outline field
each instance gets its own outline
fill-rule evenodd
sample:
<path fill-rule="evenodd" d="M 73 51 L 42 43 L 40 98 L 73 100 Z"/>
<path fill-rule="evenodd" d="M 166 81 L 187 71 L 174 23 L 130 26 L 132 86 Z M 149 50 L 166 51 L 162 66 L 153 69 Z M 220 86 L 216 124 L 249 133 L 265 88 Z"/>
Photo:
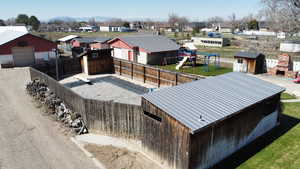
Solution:
<path fill-rule="evenodd" d="M 83 37 L 111 37 L 124 36 L 132 34 L 134 34 L 137 32 L 130 32 L 132 33 L 126 32 L 35 32 L 32 34 L 39 36 L 44 37 L 50 40 L 55 41 L 57 41 L 56 40 L 69 35 L 77 35 Z"/>
<path fill-rule="evenodd" d="M 217 53 L 221 56 L 219 57 L 228 58 L 233 58 L 236 53 L 242 50 L 246 50 L 243 48 L 242 48 L 234 46 L 228 46 L 220 48 L 205 47 L 197 46 L 198 50 L 198 51 L 203 52 L 213 53 Z"/>
<path fill-rule="evenodd" d="M 181 70 L 176 70 L 176 64 L 171 64 L 173 65 L 159 66 L 159 68 L 174 71 L 186 73 L 199 75 L 206 76 L 214 76 L 223 74 L 227 73 L 232 72 L 232 70 L 231 68 L 227 68 L 223 67 L 218 68 L 213 65 L 210 65 L 209 67 L 209 71 L 206 71 L 206 66 L 198 64 L 194 67 L 190 66 L 185 66 L 180 69 Z"/>

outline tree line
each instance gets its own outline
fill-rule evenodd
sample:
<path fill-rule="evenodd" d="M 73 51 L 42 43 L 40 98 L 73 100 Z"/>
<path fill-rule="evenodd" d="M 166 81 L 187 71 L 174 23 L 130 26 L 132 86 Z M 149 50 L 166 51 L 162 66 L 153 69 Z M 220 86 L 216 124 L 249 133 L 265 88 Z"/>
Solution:
<path fill-rule="evenodd" d="M 5 21 L 1 19 L 0 20 L 0 26 L 12 25 L 19 24 L 24 24 L 26 26 L 31 26 L 33 30 L 37 31 L 37 29 L 38 31 L 41 23 L 37 17 L 35 16 L 34 15 L 29 17 L 28 15 L 24 14 L 20 14 L 14 19 L 15 18 L 9 19 Z"/>

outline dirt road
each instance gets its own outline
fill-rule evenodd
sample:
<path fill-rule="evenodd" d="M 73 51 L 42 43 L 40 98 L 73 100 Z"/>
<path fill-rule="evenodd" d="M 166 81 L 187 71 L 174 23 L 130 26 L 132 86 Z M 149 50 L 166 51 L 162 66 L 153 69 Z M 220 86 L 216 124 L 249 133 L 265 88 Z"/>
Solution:
<path fill-rule="evenodd" d="M 42 114 L 40 109 L 37 108 L 25 91 L 25 85 L 29 80 L 29 74 L 27 69 L 21 69 L 1 70 L 0 68 L 0 169 L 95 169 L 93 162 L 89 159 L 61 132 L 58 132 L 61 130 L 58 124 Z"/>

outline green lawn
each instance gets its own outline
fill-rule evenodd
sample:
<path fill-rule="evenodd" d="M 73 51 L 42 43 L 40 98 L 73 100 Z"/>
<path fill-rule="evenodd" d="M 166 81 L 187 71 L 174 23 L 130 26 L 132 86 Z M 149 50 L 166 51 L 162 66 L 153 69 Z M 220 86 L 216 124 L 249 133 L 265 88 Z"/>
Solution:
<path fill-rule="evenodd" d="M 135 34 L 137 32 L 130 32 L 132 33 L 126 32 L 35 32 L 32 34 L 39 36 L 43 36 L 48 39 L 54 41 L 60 38 L 70 35 L 76 35 L 84 37 L 110 37 L 123 36 L 131 34 Z"/>
<path fill-rule="evenodd" d="M 237 168 L 240 169 L 300 169 L 300 103 L 284 103 L 284 115 L 282 116 L 281 125 L 273 132 L 271 136 L 276 136 L 280 137 L 273 142 L 269 145 L 253 156 Z M 265 138 L 266 141 L 269 138 Z"/>
<path fill-rule="evenodd" d="M 242 50 L 244 50 L 244 49 L 239 47 L 233 46 L 228 46 L 220 48 L 206 47 L 197 46 L 198 50 L 198 51 L 203 52 L 214 53 L 218 53 L 221 57 L 226 58 L 233 58 L 236 53 Z"/>
<path fill-rule="evenodd" d="M 297 99 L 298 98 L 294 95 L 293 95 L 286 93 L 282 93 L 281 98 L 283 100 Z"/>
<path fill-rule="evenodd" d="M 232 70 L 231 68 L 227 68 L 221 67 L 222 68 L 217 68 L 213 65 L 211 65 L 209 66 L 209 70 L 207 73 L 206 68 L 206 67 L 202 65 L 198 65 L 195 67 L 190 66 L 186 67 L 182 67 L 180 70 L 176 70 L 176 64 L 171 64 L 173 65 L 159 66 L 159 67 L 163 69 L 174 71 L 187 73 L 192 74 L 200 75 L 205 76 L 214 76 L 223 74 L 227 73 L 232 72 Z"/>

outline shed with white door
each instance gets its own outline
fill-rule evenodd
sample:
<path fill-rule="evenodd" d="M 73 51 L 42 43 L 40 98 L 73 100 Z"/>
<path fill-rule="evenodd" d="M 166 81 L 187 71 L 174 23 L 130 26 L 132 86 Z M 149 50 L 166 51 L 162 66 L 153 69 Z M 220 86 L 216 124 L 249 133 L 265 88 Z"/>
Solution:
<path fill-rule="evenodd" d="M 27 32 L 14 31 L 9 30 L 4 32 L 0 33 L 0 63 L 1 67 L 28 66 L 48 60 L 55 57 L 55 51 L 57 47 L 56 43 L 37 36 L 31 34 Z"/>
<path fill-rule="evenodd" d="M 266 71 L 266 64 L 265 57 L 263 54 L 254 52 L 239 52 L 234 55 L 235 60 L 233 66 L 233 71 L 238 72 L 250 73 L 254 74 L 265 73 Z"/>

